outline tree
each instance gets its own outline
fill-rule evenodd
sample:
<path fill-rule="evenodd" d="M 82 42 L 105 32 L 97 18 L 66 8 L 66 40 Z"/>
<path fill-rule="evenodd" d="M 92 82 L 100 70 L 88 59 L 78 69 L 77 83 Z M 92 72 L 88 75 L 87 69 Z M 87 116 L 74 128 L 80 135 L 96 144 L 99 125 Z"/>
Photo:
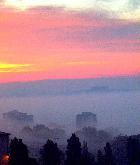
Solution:
<path fill-rule="evenodd" d="M 66 153 L 66 165 L 80 165 L 81 161 L 81 144 L 78 137 L 77 138 L 75 134 L 71 134 L 73 135 L 70 137 L 71 138 L 67 140 L 68 143 Z"/>
<path fill-rule="evenodd" d="M 129 137 L 127 143 L 127 147 L 128 159 L 129 165 L 140 165 L 140 144 L 139 140 L 131 137 Z"/>
<path fill-rule="evenodd" d="M 104 147 L 105 153 L 105 164 L 108 165 L 114 165 L 114 163 L 112 151 L 110 143 L 106 143 L 106 146 Z"/>
<path fill-rule="evenodd" d="M 37 161 L 35 161 L 37 160 L 33 158 L 29 158 L 28 165 L 39 165 Z"/>
<path fill-rule="evenodd" d="M 97 157 L 97 165 L 105 165 L 105 161 L 104 156 L 101 150 L 98 150 Z"/>
<path fill-rule="evenodd" d="M 57 144 L 58 143 L 54 143 L 52 140 L 48 140 L 46 144 L 44 145 L 42 150 L 41 151 L 41 156 L 42 164 L 45 165 L 60 165 L 61 159 L 61 151 L 58 149 Z"/>
<path fill-rule="evenodd" d="M 26 145 L 24 144 L 23 143 L 21 139 L 13 138 L 15 139 L 11 140 L 10 147 L 10 152 L 9 165 L 27 165 L 28 163 L 28 158 L 29 160 L 28 154 L 28 150 Z"/>
<path fill-rule="evenodd" d="M 81 156 L 81 165 L 94 165 L 95 164 L 95 160 L 94 156 L 90 153 L 89 153 L 88 149 L 87 142 L 84 142 L 83 144 Z"/>

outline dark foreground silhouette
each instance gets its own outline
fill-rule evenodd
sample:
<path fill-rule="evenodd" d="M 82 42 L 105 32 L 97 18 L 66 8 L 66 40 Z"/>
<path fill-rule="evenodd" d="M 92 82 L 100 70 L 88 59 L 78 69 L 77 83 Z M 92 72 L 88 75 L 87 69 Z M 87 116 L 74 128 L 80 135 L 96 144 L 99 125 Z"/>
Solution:
<path fill-rule="evenodd" d="M 26 145 L 23 143 L 21 139 L 13 138 L 15 139 L 11 140 L 10 146 L 10 150 L 9 154 L 10 156 L 9 160 L 8 165 L 140 165 L 140 143 L 138 138 L 134 136 L 128 137 L 126 141 L 126 146 L 125 150 L 126 152 L 125 156 L 119 156 L 124 154 L 120 152 L 124 149 L 123 147 L 120 151 L 119 148 L 118 147 L 114 153 L 112 148 L 113 144 L 107 143 L 106 144 L 104 148 L 105 149 L 98 150 L 97 154 L 95 155 L 94 155 L 88 151 L 88 144 L 85 142 L 81 143 L 78 137 L 74 134 L 72 134 L 72 135 L 67 141 L 67 145 L 66 150 L 67 151 L 63 152 L 58 148 L 57 143 L 55 143 L 51 140 L 47 140 L 46 144 L 43 146 L 40 152 L 40 158 L 38 161 L 34 158 L 30 158 L 28 153 L 28 149 Z M 119 146 L 119 142 L 115 143 L 117 147 Z"/>

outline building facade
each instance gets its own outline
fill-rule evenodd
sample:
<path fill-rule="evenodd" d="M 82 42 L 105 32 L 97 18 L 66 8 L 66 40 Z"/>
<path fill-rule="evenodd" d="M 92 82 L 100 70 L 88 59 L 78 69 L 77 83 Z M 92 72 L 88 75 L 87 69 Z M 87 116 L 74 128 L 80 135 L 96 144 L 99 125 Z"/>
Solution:
<path fill-rule="evenodd" d="M 97 119 L 96 114 L 89 112 L 82 112 L 82 113 L 77 115 L 76 118 L 76 125 L 77 129 L 81 129 L 85 127 L 96 127 L 97 123 Z"/>
<path fill-rule="evenodd" d="M 33 116 L 34 115 L 30 115 L 26 113 L 20 112 L 16 110 L 11 111 L 6 113 L 3 113 L 3 120 L 2 118 L 4 125 L 5 123 L 5 127 L 6 131 L 7 131 L 15 135 L 17 135 L 20 130 L 24 127 L 26 126 L 30 126 L 32 127 L 34 123 Z"/>

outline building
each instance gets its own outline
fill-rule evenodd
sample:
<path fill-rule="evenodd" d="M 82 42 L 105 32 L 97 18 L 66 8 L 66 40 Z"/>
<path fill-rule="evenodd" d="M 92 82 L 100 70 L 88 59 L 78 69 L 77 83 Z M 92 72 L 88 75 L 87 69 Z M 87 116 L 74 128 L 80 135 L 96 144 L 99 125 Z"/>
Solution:
<path fill-rule="evenodd" d="M 30 114 L 20 112 L 16 110 L 11 111 L 6 113 L 3 113 L 3 119 L 7 121 L 8 123 L 8 121 L 12 122 L 13 120 L 13 122 L 24 123 L 29 124 L 29 125 L 33 123 L 34 119 L 33 121 L 33 115 L 28 115 Z"/>
<path fill-rule="evenodd" d="M 0 133 L 0 165 L 2 165 L 7 164 L 9 156 L 8 157 L 9 145 L 9 136 L 10 134 L 9 133 L 1 132 Z"/>
<path fill-rule="evenodd" d="M 18 121 L 22 122 L 31 123 L 33 122 L 33 115 L 28 115 L 27 113 L 23 113 L 16 110 L 11 111 L 6 113 L 3 113 L 3 119 L 10 120 Z"/>
<path fill-rule="evenodd" d="M 78 114 L 76 117 L 76 125 L 77 129 L 81 129 L 85 127 L 96 127 L 97 123 L 97 119 L 96 114 L 89 112 L 82 112 L 82 114 Z"/>
<path fill-rule="evenodd" d="M 23 128 L 23 127 L 28 126 L 33 126 L 34 122 L 33 117 L 33 115 L 28 115 L 30 114 L 20 112 L 16 110 L 11 111 L 6 113 L 3 113 L 3 123 L 5 123 L 5 127 L 6 131 L 10 132 L 15 135 L 15 133 L 19 133 L 17 132 Z"/>

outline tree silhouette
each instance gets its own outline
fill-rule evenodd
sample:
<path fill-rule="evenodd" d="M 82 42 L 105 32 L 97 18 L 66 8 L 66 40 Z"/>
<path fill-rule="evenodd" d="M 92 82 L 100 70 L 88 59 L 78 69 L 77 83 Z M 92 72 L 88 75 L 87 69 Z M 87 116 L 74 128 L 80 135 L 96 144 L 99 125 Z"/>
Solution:
<path fill-rule="evenodd" d="M 114 163 L 112 151 L 110 143 L 106 143 L 106 146 L 104 147 L 105 153 L 105 164 L 108 165 L 114 165 Z"/>
<path fill-rule="evenodd" d="M 52 140 L 48 140 L 46 144 L 44 145 L 42 150 L 41 151 L 41 156 L 42 164 L 45 165 L 60 165 L 61 159 L 61 151 L 58 149 L 57 144 L 58 143 L 54 143 Z"/>
<path fill-rule="evenodd" d="M 101 150 L 98 150 L 97 157 L 97 165 L 105 165 L 105 161 L 104 156 Z"/>
<path fill-rule="evenodd" d="M 140 165 L 140 144 L 139 140 L 131 137 L 129 137 L 128 140 L 127 145 L 127 149 L 128 157 L 129 165 Z"/>
<path fill-rule="evenodd" d="M 21 139 L 13 138 L 15 139 L 11 140 L 10 147 L 10 154 L 9 165 L 27 165 L 28 163 L 28 158 L 29 160 L 28 154 L 28 150 L 26 145 L 24 144 L 23 143 Z"/>
<path fill-rule="evenodd" d="M 73 135 L 66 141 L 68 142 L 66 154 L 66 165 L 80 165 L 81 161 L 81 144 L 78 137 L 77 138 L 75 134 L 71 134 Z"/>
<path fill-rule="evenodd" d="M 82 149 L 81 158 L 81 165 L 94 165 L 95 164 L 95 160 L 94 156 L 90 153 L 89 153 L 88 149 L 87 142 L 84 141 Z"/>
<path fill-rule="evenodd" d="M 29 158 L 28 163 L 28 165 L 39 165 L 37 161 L 35 161 L 37 160 L 33 158 Z"/>

